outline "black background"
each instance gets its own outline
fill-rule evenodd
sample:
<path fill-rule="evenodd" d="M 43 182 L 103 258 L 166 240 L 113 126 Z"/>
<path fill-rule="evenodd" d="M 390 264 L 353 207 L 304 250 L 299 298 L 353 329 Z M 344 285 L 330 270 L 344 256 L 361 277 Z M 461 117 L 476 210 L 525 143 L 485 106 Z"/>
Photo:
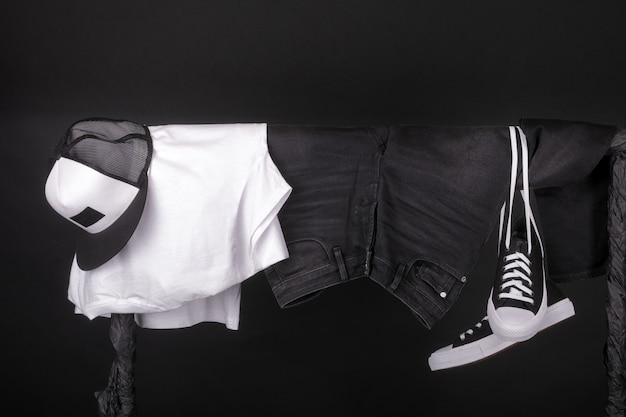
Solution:
<path fill-rule="evenodd" d="M 108 337 L 108 319 L 89 320 L 75 313 L 67 297 L 68 273 L 74 246 L 70 227 L 47 206 L 43 193 L 50 155 L 66 128 L 77 119 L 95 116 L 128 119 L 148 124 L 258 122 L 300 124 L 394 124 L 455 125 L 514 124 L 522 117 L 557 118 L 626 126 L 626 2 L 620 1 L 361 1 L 296 0 L 202 1 L 198 0 L 56 1 L 5 1 L 0 11 L 2 159 L 2 276 L 1 305 L 3 408 L 18 407 L 18 415 L 96 416 L 95 391 L 105 386 L 113 353 Z M 576 316 L 489 360 L 461 368 L 430 373 L 426 358 L 481 318 L 493 276 L 495 242 L 489 241 L 459 301 L 432 331 L 424 329 L 400 303 L 371 281 L 362 280 L 330 289 L 314 302 L 280 311 L 263 276 L 255 276 L 244 282 L 240 329 L 234 332 L 212 322 L 178 330 L 139 330 L 136 367 L 137 404 L 140 416 L 332 416 L 336 415 L 443 416 L 602 416 L 607 392 L 603 352 L 606 334 L 604 277 L 561 286 L 576 306 Z"/>

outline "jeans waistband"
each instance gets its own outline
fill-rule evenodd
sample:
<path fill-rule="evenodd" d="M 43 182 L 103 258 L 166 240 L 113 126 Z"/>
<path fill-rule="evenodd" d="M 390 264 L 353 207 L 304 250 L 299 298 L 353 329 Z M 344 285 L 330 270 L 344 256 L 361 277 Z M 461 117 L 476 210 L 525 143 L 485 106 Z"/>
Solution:
<path fill-rule="evenodd" d="M 328 263 L 296 275 L 281 273 L 281 265 L 290 260 L 283 261 L 269 268 L 265 272 L 268 281 L 278 303 L 281 308 L 291 307 L 309 300 L 317 295 L 324 289 L 365 276 L 365 256 L 343 257 L 340 247 L 332 247 L 332 254 Z"/>
<path fill-rule="evenodd" d="M 433 262 L 425 261 L 418 261 L 408 264 L 400 263 L 394 267 L 379 257 L 374 257 L 372 261 L 372 270 L 370 278 L 384 288 L 390 293 L 404 303 L 426 328 L 431 329 L 434 324 L 444 316 L 458 298 L 466 282 L 466 275 L 458 278 L 453 275 Z"/>

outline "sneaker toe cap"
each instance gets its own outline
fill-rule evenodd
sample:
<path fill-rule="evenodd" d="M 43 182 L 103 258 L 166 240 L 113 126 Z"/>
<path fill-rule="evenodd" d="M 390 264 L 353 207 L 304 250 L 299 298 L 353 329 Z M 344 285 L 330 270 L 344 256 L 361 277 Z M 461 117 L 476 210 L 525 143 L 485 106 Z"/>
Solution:
<path fill-rule="evenodd" d="M 509 307 L 502 307 L 497 310 L 497 314 L 501 321 L 506 324 L 512 326 L 518 326 L 523 325 L 534 319 L 535 315 L 530 311 L 517 308 Z"/>

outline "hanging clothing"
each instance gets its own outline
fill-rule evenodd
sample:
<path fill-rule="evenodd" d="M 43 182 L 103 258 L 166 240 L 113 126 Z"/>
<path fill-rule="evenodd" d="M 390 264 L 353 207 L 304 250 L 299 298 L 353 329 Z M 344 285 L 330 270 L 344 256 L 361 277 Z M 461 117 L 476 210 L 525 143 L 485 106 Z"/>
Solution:
<path fill-rule="evenodd" d="M 292 191 L 268 155 L 266 124 L 206 124 L 202 125 L 165 125 L 149 127 L 154 146 L 152 163 L 148 174 L 150 186 L 143 214 L 135 232 L 124 248 L 113 258 L 96 269 L 83 272 L 74 261 L 71 268 L 68 294 L 77 312 L 91 319 L 116 313 L 135 313 L 138 324 L 144 327 L 155 328 L 187 327 L 202 321 L 223 322 L 229 329 L 237 329 L 239 321 L 240 293 L 239 283 L 288 256 L 277 213 Z"/>

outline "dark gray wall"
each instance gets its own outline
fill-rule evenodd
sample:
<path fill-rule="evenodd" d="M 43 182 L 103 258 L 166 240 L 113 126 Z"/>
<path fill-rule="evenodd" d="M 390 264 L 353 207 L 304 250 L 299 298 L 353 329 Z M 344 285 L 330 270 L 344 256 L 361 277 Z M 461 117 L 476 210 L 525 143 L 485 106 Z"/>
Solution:
<path fill-rule="evenodd" d="M 105 386 L 113 353 L 108 337 L 108 320 L 75 315 L 66 295 L 73 240 L 68 226 L 48 207 L 42 194 L 50 155 L 66 128 L 75 120 L 95 116 L 130 119 L 148 124 L 257 122 L 303 124 L 391 124 L 395 123 L 459 125 L 514 124 L 521 117 L 557 118 L 626 126 L 626 38 L 624 1 L 455 1 L 291 0 L 207 1 L 193 0 L 35 1 L 5 2 L 0 9 L 2 155 L 2 289 L 0 293 L 4 388 L 4 404 L 23 408 L 20 415 L 96 416 L 93 392 Z M 605 334 L 605 277 L 561 286 L 576 305 L 577 316 L 479 365 L 433 373 L 428 370 L 427 356 L 482 317 L 494 266 L 494 241 L 490 241 L 454 309 L 431 332 L 423 328 L 404 307 L 375 284 L 364 280 L 329 290 L 311 303 L 280 311 L 262 275 L 244 282 L 240 330 L 234 332 L 208 322 L 189 329 L 159 331 L 139 329 L 136 369 L 137 398 L 140 416 L 269 415 L 282 416 L 367 415 L 602 416 L 606 390 L 603 357 Z"/>

